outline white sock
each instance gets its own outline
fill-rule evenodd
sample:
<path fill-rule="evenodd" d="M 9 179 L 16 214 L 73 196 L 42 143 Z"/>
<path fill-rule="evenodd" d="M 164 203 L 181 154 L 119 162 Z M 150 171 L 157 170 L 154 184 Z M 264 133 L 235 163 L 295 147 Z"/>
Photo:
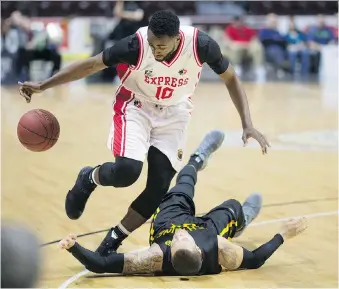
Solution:
<path fill-rule="evenodd" d="M 120 237 L 116 234 L 118 233 L 119 235 L 124 234 L 126 236 L 127 236 L 132 232 L 130 232 L 120 223 L 115 227 L 121 232 L 119 233 L 120 232 L 115 233 L 117 232 L 113 231 L 117 229 L 113 229 L 112 234 L 111 232 L 111 237 L 115 239 L 117 239 Z"/>
<path fill-rule="evenodd" d="M 119 222 L 118 227 L 124 234 L 128 236 L 128 235 L 132 233 L 130 232 L 120 223 Z"/>
<path fill-rule="evenodd" d="M 91 175 L 93 182 L 97 185 L 101 185 L 95 181 L 94 175 L 95 171 L 99 168 L 95 168 L 92 172 L 92 175 Z"/>

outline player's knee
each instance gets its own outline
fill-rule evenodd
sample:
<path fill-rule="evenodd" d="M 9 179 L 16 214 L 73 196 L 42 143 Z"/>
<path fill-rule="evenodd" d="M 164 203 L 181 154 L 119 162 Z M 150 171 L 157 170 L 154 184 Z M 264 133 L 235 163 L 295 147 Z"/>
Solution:
<path fill-rule="evenodd" d="M 240 202 L 238 200 L 234 199 L 230 199 L 226 201 L 231 206 L 237 207 L 241 207 L 242 206 Z"/>
<path fill-rule="evenodd" d="M 168 190 L 172 180 L 176 172 L 173 168 L 167 156 L 160 151 L 156 148 L 152 146 L 149 150 L 148 157 L 148 175 L 146 187 L 154 190 L 158 190 L 163 196 Z"/>
<path fill-rule="evenodd" d="M 229 207 L 230 208 L 236 213 L 240 211 L 242 211 L 242 205 L 238 200 L 234 199 L 230 199 L 226 201 L 225 200 L 226 207 Z"/>
<path fill-rule="evenodd" d="M 131 208 L 139 214 L 145 219 L 149 219 L 159 206 L 164 195 L 160 193 L 160 191 L 156 192 L 146 188 L 131 204 Z"/>
<path fill-rule="evenodd" d="M 115 163 L 110 162 L 108 163 L 104 163 L 99 169 L 99 180 L 100 184 L 104 186 L 125 187 L 129 186 L 136 182 L 140 175 L 142 170 L 143 162 L 123 157 L 117 157 Z"/>

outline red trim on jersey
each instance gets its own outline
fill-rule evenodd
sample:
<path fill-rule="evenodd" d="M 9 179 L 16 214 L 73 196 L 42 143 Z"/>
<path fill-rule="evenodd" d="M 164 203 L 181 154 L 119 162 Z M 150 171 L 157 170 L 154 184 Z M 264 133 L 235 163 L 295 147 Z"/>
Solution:
<path fill-rule="evenodd" d="M 133 70 L 135 70 L 139 69 L 142 62 L 144 51 L 143 38 L 141 34 L 139 33 L 141 32 L 137 32 L 136 34 L 138 38 L 139 44 L 139 53 L 137 62 L 135 66 L 131 66 L 132 71 Z"/>
<path fill-rule="evenodd" d="M 184 46 L 185 38 L 185 37 L 184 33 L 180 30 L 179 31 L 181 38 L 180 42 L 179 47 L 176 54 L 173 58 L 169 64 L 167 61 L 160 62 L 163 64 L 169 67 L 178 59 L 181 53 Z"/>
<path fill-rule="evenodd" d="M 124 83 L 131 73 L 131 71 L 129 68 L 126 73 L 125 71 L 125 73 L 121 79 L 121 82 L 119 86 L 116 91 L 115 95 L 117 95 L 122 87 L 123 87 L 123 83 Z"/>
<path fill-rule="evenodd" d="M 114 133 L 111 140 L 111 150 L 114 156 L 124 156 L 125 151 L 126 133 L 126 109 L 128 104 L 132 101 L 134 97 L 132 93 L 123 86 L 123 84 L 128 77 L 131 73 L 130 69 L 121 77 L 121 83 L 116 91 L 115 100 L 113 107 L 114 114 L 113 118 L 114 128 Z"/>
<path fill-rule="evenodd" d="M 198 65 L 199 66 L 200 66 L 201 68 L 202 64 L 199 58 L 197 48 L 197 41 L 198 29 L 194 28 L 195 30 L 194 29 L 193 42 L 193 46 L 194 56 L 196 61 Z"/>
<path fill-rule="evenodd" d="M 120 79 L 122 79 L 124 77 L 126 73 L 129 69 L 129 65 L 125 63 L 119 63 L 116 68 L 116 70 Z"/>
<path fill-rule="evenodd" d="M 127 127 L 126 118 L 126 110 L 128 105 L 134 98 L 134 94 L 130 91 L 123 87 L 121 89 L 116 96 L 116 100 L 113 108 L 114 110 L 113 123 L 114 121 L 114 133 L 113 138 L 111 141 L 111 150 L 114 156 L 124 156 L 125 152 L 126 138 L 126 125 Z"/>

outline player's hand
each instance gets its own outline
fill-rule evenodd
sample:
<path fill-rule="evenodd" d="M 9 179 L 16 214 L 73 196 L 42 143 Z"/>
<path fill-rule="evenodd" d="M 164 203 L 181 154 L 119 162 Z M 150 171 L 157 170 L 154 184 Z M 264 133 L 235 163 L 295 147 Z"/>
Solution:
<path fill-rule="evenodd" d="M 29 103 L 31 100 L 33 94 L 35 93 L 39 93 L 43 91 L 41 88 L 41 83 L 27 82 L 21 83 L 23 82 L 18 82 L 18 83 L 20 86 L 19 91 L 20 95 L 24 97 L 25 98 L 27 103 Z"/>
<path fill-rule="evenodd" d="M 267 148 L 271 146 L 270 145 L 269 143 L 263 134 L 262 134 L 253 127 L 245 127 L 243 131 L 242 139 L 244 143 L 244 147 L 245 146 L 248 144 L 248 140 L 249 138 L 253 138 L 256 140 L 257 140 L 261 147 L 262 151 L 263 154 L 267 154 Z"/>
<path fill-rule="evenodd" d="M 74 246 L 74 245 L 76 241 L 76 237 L 77 239 L 76 235 L 72 234 L 69 234 L 69 235 L 60 241 L 58 246 L 59 246 L 60 249 L 68 249 Z"/>
<path fill-rule="evenodd" d="M 281 229 L 281 233 L 280 233 L 284 239 L 284 240 L 293 238 L 294 237 L 300 234 L 305 231 L 308 225 L 307 224 L 307 219 L 304 217 L 300 217 L 302 218 L 291 219 L 287 221 L 283 224 Z"/>

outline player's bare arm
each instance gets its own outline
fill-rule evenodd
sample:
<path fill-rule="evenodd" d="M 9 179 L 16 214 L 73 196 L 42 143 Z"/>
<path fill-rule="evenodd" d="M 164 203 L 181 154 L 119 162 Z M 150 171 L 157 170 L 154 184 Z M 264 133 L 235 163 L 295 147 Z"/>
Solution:
<path fill-rule="evenodd" d="M 260 267 L 265 263 L 267 259 L 271 257 L 274 252 L 286 241 L 300 234 L 306 230 L 307 226 L 307 222 L 306 218 L 298 218 L 296 219 L 292 219 L 288 221 L 283 224 L 279 234 L 277 234 L 268 242 L 264 244 L 258 248 L 252 251 L 245 249 L 238 245 L 233 243 L 222 237 L 218 236 L 218 252 L 219 264 L 227 270 L 248 269 L 256 269 Z"/>
<path fill-rule="evenodd" d="M 240 115 L 243 129 L 243 134 L 242 139 L 245 145 L 247 144 L 248 138 L 253 138 L 257 140 L 262 148 L 262 152 L 265 154 L 267 153 L 267 149 L 270 145 L 264 135 L 254 128 L 252 122 L 247 98 L 246 93 L 239 79 L 234 71 L 233 66 L 229 65 L 226 71 L 219 75 L 224 82 L 228 90 L 232 100 Z"/>
<path fill-rule="evenodd" d="M 252 137 L 258 141 L 261 147 L 263 154 L 267 154 L 267 149 L 270 145 L 264 135 L 254 128 L 251 118 L 250 111 L 247 98 L 246 93 L 241 83 L 232 66 L 230 64 L 226 71 L 218 76 L 224 81 L 233 102 L 241 118 L 242 125 L 243 129 L 243 133 L 242 140 L 246 146 L 248 139 Z"/>
<path fill-rule="evenodd" d="M 123 274 L 145 274 L 150 273 L 161 272 L 163 260 L 163 253 L 158 245 L 154 244 L 149 250 L 140 252 L 130 253 L 125 254 L 124 259 L 124 263 Z"/>
<path fill-rule="evenodd" d="M 39 93 L 47 89 L 63 84 L 81 79 L 93 74 L 105 68 L 106 67 L 102 59 L 102 53 L 92 57 L 90 57 L 84 60 L 78 61 L 62 69 L 57 73 L 51 77 L 44 81 L 38 82 L 29 82 L 19 83 L 20 87 L 19 91 L 21 96 L 25 98 L 27 102 L 30 102 L 33 93 Z"/>
<path fill-rule="evenodd" d="M 86 249 L 76 242 L 76 238 L 75 235 L 69 235 L 59 242 L 59 248 L 67 250 L 89 270 L 96 273 L 121 273 L 125 275 L 142 274 L 150 274 L 158 272 L 161 272 L 163 260 L 163 254 L 158 244 L 153 244 L 148 250 L 123 254 L 119 253 L 113 253 L 107 257 L 103 257 L 98 254 Z"/>
<path fill-rule="evenodd" d="M 242 139 L 245 145 L 247 144 L 247 140 L 252 137 L 258 141 L 264 154 L 267 153 L 267 149 L 270 145 L 264 136 L 258 131 L 254 127 L 252 123 L 248 102 L 245 91 L 227 58 L 222 55 L 220 48 L 216 41 L 203 32 L 199 31 L 198 41 L 201 48 L 199 55 L 201 62 L 206 62 L 215 73 L 222 79 L 226 86 L 232 100 L 240 116 L 243 129 L 243 134 Z"/>
<path fill-rule="evenodd" d="M 243 257 L 243 248 L 233 243 L 222 237 L 218 236 L 218 254 L 219 264 L 225 268 L 227 270 L 235 270 L 239 268 L 241 264 Z"/>
<path fill-rule="evenodd" d="M 20 87 L 19 89 L 20 95 L 24 97 L 29 104 L 31 98 L 34 93 L 39 93 L 47 89 L 84 78 L 96 73 L 110 66 L 112 66 L 122 62 L 130 64 L 135 64 L 138 53 L 137 49 L 129 49 L 130 43 L 135 40 L 134 34 L 115 43 L 113 46 L 106 49 L 102 52 L 94 56 L 75 62 L 68 66 L 62 69 L 57 73 L 44 81 L 38 82 L 29 82 L 19 83 Z"/>

